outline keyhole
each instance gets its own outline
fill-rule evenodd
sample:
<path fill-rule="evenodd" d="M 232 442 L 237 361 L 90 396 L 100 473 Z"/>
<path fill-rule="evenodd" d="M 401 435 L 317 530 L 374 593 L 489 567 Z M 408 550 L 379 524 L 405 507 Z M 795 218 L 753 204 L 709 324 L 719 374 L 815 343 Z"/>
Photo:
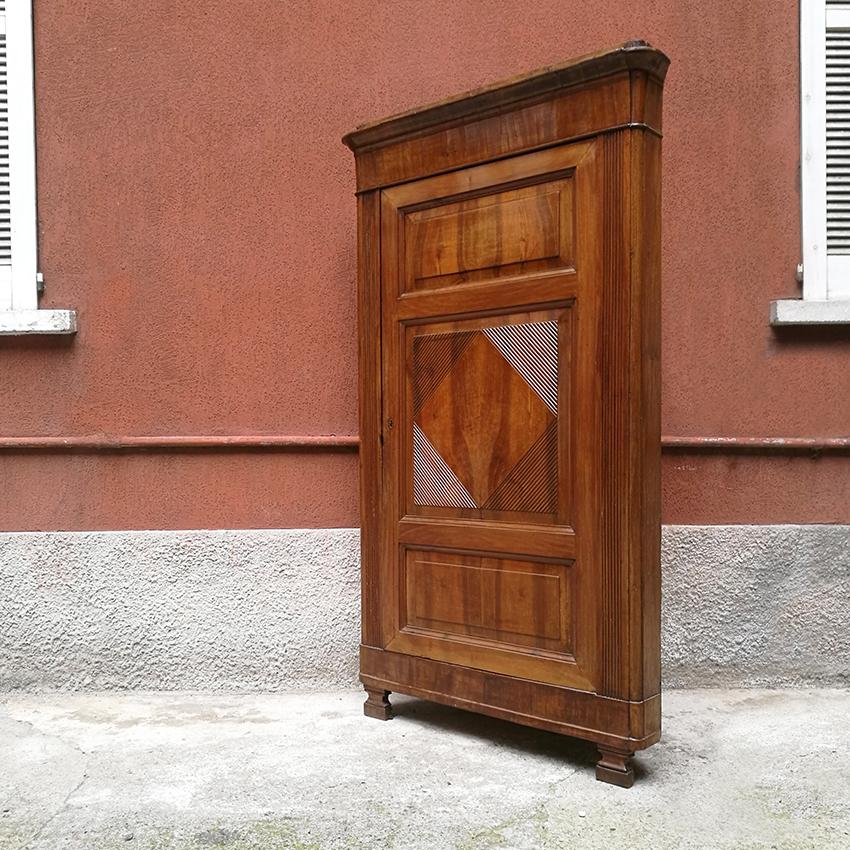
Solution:
<path fill-rule="evenodd" d="M 389 430 L 392 430 L 394 426 L 394 422 L 392 418 L 387 419 L 387 426 Z"/>

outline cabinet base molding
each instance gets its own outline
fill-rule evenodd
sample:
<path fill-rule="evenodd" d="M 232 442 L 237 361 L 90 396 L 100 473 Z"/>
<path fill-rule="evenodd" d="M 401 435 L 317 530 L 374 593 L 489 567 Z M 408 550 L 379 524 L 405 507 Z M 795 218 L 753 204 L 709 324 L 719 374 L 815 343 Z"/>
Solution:
<path fill-rule="evenodd" d="M 379 712 L 385 698 L 391 717 L 392 711 L 388 698 L 390 693 L 398 693 L 593 742 L 606 752 L 632 754 L 657 742 L 660 738 L 661 694 L 642 701 L 628 701 L 512 677 L 361 645 L 361 680 L 368 695 L 364 710 L 367 716 L 388 719 Z M 456 696 L 460 692 L 466 693 L 467 697 Z"/>

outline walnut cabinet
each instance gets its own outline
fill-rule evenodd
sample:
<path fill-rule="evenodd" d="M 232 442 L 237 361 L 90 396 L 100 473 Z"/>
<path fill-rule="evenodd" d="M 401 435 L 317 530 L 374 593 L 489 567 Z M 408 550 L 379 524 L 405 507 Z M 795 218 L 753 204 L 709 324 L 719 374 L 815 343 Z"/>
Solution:
<path fill-rule="evenodd" d="M 597 778 L 627 787 L 634 780 L 630 757 L 660 737 L 660 415 L 659 411 L 661 102 L 668 58 L 642 41 L 632 43 L 358 128 L 344 139 L 356 156 L 358 220 L 362 561 L 361 679 L 367 691 L 366 715 L 389 719 L 394 691 L 594 741 L 600 749 Z"/>

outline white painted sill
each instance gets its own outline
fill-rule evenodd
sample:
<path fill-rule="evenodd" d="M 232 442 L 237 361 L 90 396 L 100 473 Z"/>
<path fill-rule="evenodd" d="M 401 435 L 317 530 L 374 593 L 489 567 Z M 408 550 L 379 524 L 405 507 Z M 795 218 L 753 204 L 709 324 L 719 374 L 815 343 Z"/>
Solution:
<path fill-rule="evenodd" d="M 819 300 L 787 299 L 772 301 L 770 311 L 770 323 L 774 326 L 801 325 L 833 325 L 850 324 L 850 300 Z"/>
<path fill-rule="evenodd" d="M 47 335 L 68 334 L 74 334 L 77 330 L 77 315 L 75 310 L 51 309 L 27 309 L 21 310 L 0 311 L 0 336 L 49 334 Z"/>

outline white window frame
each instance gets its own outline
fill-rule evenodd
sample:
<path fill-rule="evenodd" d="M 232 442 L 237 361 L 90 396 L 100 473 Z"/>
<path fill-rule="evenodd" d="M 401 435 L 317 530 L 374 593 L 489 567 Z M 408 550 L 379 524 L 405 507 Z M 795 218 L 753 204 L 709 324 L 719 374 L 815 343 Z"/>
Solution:
<path fill-rule="evenodd" d="M 775 300 L 771 306 L 771 321 L 773 325 L 796 324 L 850 324 L 850 255 L 827 255 L 827 196 L 826 131 L 826 33 L 828 28 L 850 29 L 850 0 L 845 7 L 827 7 L 826 0 L 800 0 L 801 126 L 800 132 L 802 200 L 801 214 L 802 232 L 802 299 Z"/>
<path fill-rule="evenodd" d="M 76 312 L 71 310 L 38 309 L 38 295 L 36 179 L 33 31 L 32 5 L 30 0 L 5 0 L 5 15 L 0 14 L 0 26 L 6 36 L 9 152 L 11 265 L 0 266 L 0 335 L 43 333 L 72 333 L 76 331 Z"/>

